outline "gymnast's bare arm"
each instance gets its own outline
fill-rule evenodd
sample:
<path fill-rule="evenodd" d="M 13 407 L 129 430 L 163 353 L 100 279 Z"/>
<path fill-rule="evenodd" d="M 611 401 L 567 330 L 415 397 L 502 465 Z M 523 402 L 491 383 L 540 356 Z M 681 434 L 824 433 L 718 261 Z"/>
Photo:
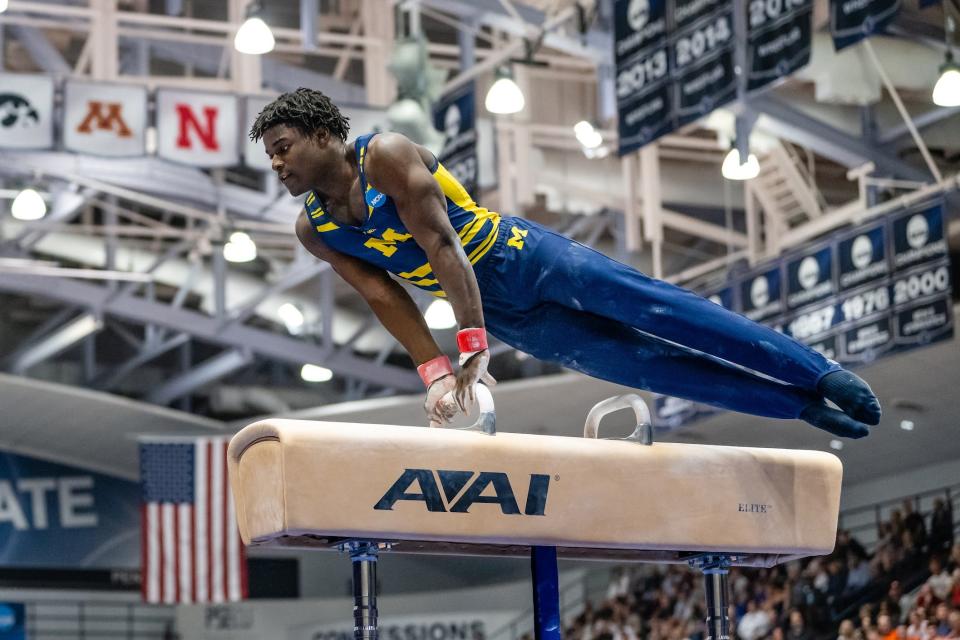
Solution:
<path fill-rule="evenodd" d="M 400 134 L 384 133 L 373 138 L 367 150 L 366 171 L 368 182 L 379 191 L 391 197 L 396 204 L 399 216 L 418 244 L 424 251 L 433 270 L 453 309 L 460 328 L 484 328 L 484 322 L 480 294 L 475 275 L 460 243 L 459 238 L 448 217 L 444 195 L 425 162 L 424 155 L 413 142 Z"/>
<path fill-rule="evenodd" d="M 302 245 L 314 256 L 329 263 L 340 276 L 358 291 L 386 329 L 398 340 L 417 365 L 429 361 L 442 353 L 432 336 L 421 313 L 407 292 L 383 270 L 354 257 L 339 252 L 327 246 L 310 227 L 310 223 L 305 214 L 301 214 L 296 221 L 296 234 Z"/>

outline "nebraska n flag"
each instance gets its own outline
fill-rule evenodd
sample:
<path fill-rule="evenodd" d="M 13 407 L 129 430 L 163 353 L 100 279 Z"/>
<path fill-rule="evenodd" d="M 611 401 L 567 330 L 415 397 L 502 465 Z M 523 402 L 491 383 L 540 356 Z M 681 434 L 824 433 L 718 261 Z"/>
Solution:
<path fill-rule="evenodd" d="M 247 597 L 247 570 L 245 552 L 237 529 L 233 498 L 228 483 L 226 465 L 227 438 L 200 438 L 187 440 L 151 440 L 140 444 L 141 479 L 143 494 L 142 517 L 142 589 L 144 601 L 151 603 L 194 603 L 236 601 Z"/>

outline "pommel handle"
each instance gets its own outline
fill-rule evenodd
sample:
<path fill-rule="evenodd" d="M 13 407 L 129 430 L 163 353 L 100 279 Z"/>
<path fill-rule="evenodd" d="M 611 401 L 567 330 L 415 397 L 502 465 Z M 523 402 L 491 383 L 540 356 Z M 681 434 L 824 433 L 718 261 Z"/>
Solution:
<path fill-rule="evenodd" d="M 584 429 L 584 438 L 598 438 L 599 423 L 604 416 L 615 411 L 628 408 L 632 408 L 635 414 L 637 423 L 634 432 L 629 436 L 622 439 L 635 441 L 647 445 L 653 445 L 653 430 L 650 412 L 644 400 L 638 394 L 626 394 L 609 398 L 598 403 L 588 413 Z"/>

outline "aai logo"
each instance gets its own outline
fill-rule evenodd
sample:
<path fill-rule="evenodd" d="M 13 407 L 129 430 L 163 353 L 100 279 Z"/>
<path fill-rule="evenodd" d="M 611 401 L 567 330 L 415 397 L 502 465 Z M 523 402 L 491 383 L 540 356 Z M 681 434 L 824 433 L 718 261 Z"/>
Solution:
<path fill-rule="evenodd" d="M 467 513 L 474 504 L 497 504 L 504 515 L 544 516 L 550 475 L 530 474 L 524 509 L 521 513 L 513 487 L 507 474 L 502 472 L 445 470 L 413 469 L 407 468 L 374 506 L 374 510 L 392 510 L 398 501 L 423 501 L 429 512 Z M 416 483 L 420 491 L 411 491 Z M 494 495 L 482 495 L 490 492 Z"/>

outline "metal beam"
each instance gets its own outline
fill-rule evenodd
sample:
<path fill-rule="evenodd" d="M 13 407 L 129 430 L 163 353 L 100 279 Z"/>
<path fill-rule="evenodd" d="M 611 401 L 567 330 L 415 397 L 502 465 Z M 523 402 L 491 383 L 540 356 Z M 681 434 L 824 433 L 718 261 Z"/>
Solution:
<path fill-rule="evenodd" d="M 172 308 L 168 305 L 126 295 L 115 296 L 106 288 L 73 281 L 58 282 L 53 287 L 48 279 L 23 275 L 9 274 L 0 279 L 0 290 L 58 300 L 80 306 L 92 307 L 103 313 L 143 324 L 153 324 L 180 332 L 188 332 L 197 339 L 226 346 L 250 349 L 261 356 L 297 365 L 312 363 L 328 367 L 339 375 L 368 379 L 379 385 L 389 386 L 410 392 L 422 390 L 422 383 L 418 375 L 411 369 L 390 365 L 377 365 L 370 361 L 356 356 L 342 348 L 331 353 L 321 345 L 316 345 L 284 335 L 242 325 L 233 325 L 221 330 L 221 320 L 194 311 Z"/>
<path fill-rule="evenodd" d="M 147 345 L 135 355 L 118 366 L 103 374 L 91 382 L 91 386 L 102 391 L 111 391 L 131 373 L 148 362 L 171 350 L 180 346 L 189 341 L 190 337 L 188 333 L 180 333 L 172 338 L 152 345 Z"/>
<path fill-rule="evenodd" d="M 44 71 L 67 75 L 72 73 L 72 67 L 66 62 L 58 49 L 51 43 L 40 29 L 31 26 L 11 25 L 11 30 L 21 44 L 25 48 L 32 58 Z"/>
<path fill-rule="evenodd" d="M 923 129 L 936 123 L 946 119 L 960 114 L 960 107 L 938 107 L 929 110 L 923 113 L 912 117 L 914 123 L 917 129 Z M 884 145 L 887 145 L 910 133 L 908 126 L 905 122 L 901 122 L 880 133 L 878 137 L 878 142 Z"/>
<path fill-rule="evenodd" d="M 239 349 L 230 349 L 205 361 L 191 370 L 171 379 L 165 384 L 155 389 L 146 396 L 145 400 L 156 404 L 165 405 L 205 385 L 220 379 L 250 364 L 254 360 L 251 352 Z"/>
<path fill-rule="evenodd" d="M 884 173 L 899 177 L 926 182 L 930 178 L 926 172 L 911 165 L 882 149 L 869 145 L 862 140 L 812 117 L 781 101 L 768 95 L 761 95 L 750 99 L 749 106 L 767 116 L 766 122 L 761 122 L 761 126 L 784 138 L 811 149 L 818 153 L 847 167 L 855 167 L 871 161 Z"/>
<path fill-rule="evenodd" d="M 19 353 L 13 360 L 10 370 L 15 374 L 21 375 L 34 366 L 68 349 L 81 340 L 100 330 L 103 325 L 99 318 L 89 313 L 84 313 L 41 339 L 35 344 Z"/>
<path fill-rule="evenodd" d="M 313 259 L 306 263 L 294 264 L 274 282 L 257 291 L 253 296 L 236 307 L 228 311 L 226 324 L 238 322 L 242 323 L 254 313 L 258 305 L 272 296 L 304 283 L 319 274 L 331 268 L 329 263 Z"/>

